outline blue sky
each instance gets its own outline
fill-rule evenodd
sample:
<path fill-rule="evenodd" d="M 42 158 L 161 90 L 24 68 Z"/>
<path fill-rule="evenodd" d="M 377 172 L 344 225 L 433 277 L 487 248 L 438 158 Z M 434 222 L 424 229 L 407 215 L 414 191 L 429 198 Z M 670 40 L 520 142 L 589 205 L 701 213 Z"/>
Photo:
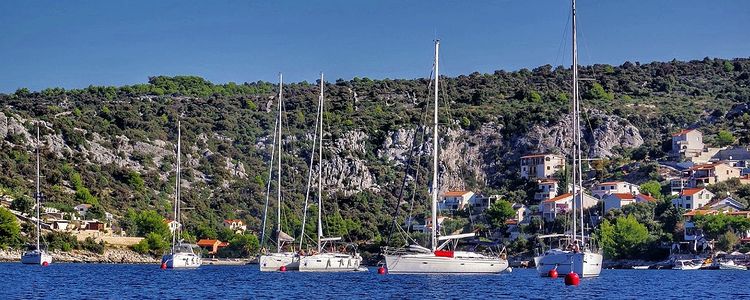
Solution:
<path fill-rule="evenodd" d="M 277 72 L 283 72 L 287 81 L 314 81 L 322 70 L 328 79 L 360 77 L 381 78 L 415 78 L 429 76 L 432 57 L 432 39 L 441 38 L 441 73 L 451 75 L 530 68 L 546 64 L 569 65 L 569 2 L 564 0 L 426 1 L 387 0 L 371 1 L 155 1 L 49 1 L 1 1 L 0 9 L 0 92 L 12 92 L 21 86 L 36 90 L 51 87 L 79 88 L 91 85 L 120 85 L 146 82 L 152 75 L 199 75 L 215 83 L 265 80 L 276 82 Z M 701 59 L 706 56 L 723 58 L 750 57 L 750 0 L 720 1 L 670 0 L 650 1 L 616 0 L 578 0 L 581 64 L 606 63 L 618 65 L 628 60 L 640 62 Z"/>

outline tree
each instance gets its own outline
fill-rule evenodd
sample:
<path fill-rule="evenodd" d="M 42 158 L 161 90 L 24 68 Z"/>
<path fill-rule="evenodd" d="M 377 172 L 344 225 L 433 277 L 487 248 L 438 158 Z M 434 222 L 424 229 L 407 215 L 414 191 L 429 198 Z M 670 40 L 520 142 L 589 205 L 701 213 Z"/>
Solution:
<path fill-rule="evenodd" d="M 16 219 L 15 215 L 8 210 L 0 206 L 0 249 L 6 249 L 10 247 L 14 247 L 20 245 L 20 226 Z"/>
<path fill-rule="evenodd" d="M 728 251 L 726 252 L 732 251 L 739 241 L 739 237 L 733 232 L 730 229 L 720 236 L 720 237 L 717 244 L 718 248 L 723 251 Z"/>
<path fill-rule="evenodd" d="M 33 200 L 29 197 L 25 196 L 21 196 L 13 200 L 10 206 L 11 209 L 24 213 L 28 214 L 31 213 L 32 209 L 33 209 L 35 204 Z"/>
<path fill-rule="evenodd" d="M 613 100 L 614 96 L 610 93 L 606 92 L 601 84 L 595 82 L 592 87 L 586 94 L 586 98 L 589 99 L 609 100 Z"/>
<path fill-rule="evenodd" d="M 734 143 L 735 142 L 735 138 L 732 133 L 726 130 L 722 130 L 717 133 L 716 141 L 717 145 L 722 147 L 730 145 Z"/>
<path fill-rule="evenodd" d="M 723 70 L 726 72 L 730 72 L 734 71 L 734 65 L 729 61 L 724 61 L 723 66 Z"/>
<path fill-rule="evenodd" d="M 503 200 L 498 200 L 486 209 L 485 213 L 488 223 L 494 228 L 505 228 L 505 221 L 511 217 L 515 216 L 515 212 L 510 202 Z"/>
<path fill-rule="evenodd" d="M 661 199 L 663 197 L 661 193 L 661 185 L 658 181 L 652 180 L 647 182 L 640 185 L 640 192 L 643 194 L 647 194 L 657 199 Z"/>
<path fill-rule="evenodd" d="M 611 258 L 633 258 L 639 256 L 645 248 L 650 238 L 648 230 L 645 225 L 639 223 L 633 215 L 626 217 L 618 217 L 612 226 L 606 219 L 600 227 L 599 234 L 600 240 L 606 255 Z"/>
<path fill-rule="evenodd" d="M 150 210 L 146 210 L 134 215 L 133 223 L 135 226 L 135 235 L 140 236 L 146 236 L 151 233 L 156 233 L 163 237 L 171 236 L 170 230 L 164 220 L 156 211 Z"/>
<path fill-rule="evenodd" d="M 146 254 L 157 255 L 165 253 L 169 249 L 170 245 L 165 239 L 165 237 L 157 233 L 153 232 L 146 235 L 146 237 L 137 244 L 133 246 L 133 250 L 142 254 Z"/>
<path fill-rule="evenodd" d="M 101 206 L 101 205 L 96 204 L 98 205 L 92 205 L 86 212 L 86 218 L 88 219 L 92 219 L 103 220 L 105 217 L 105 211 Z"/>

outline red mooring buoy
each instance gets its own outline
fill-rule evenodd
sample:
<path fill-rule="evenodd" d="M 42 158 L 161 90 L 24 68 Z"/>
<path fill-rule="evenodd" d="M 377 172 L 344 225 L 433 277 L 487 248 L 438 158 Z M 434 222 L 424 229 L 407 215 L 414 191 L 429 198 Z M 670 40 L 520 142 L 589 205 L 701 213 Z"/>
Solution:
<path fill-rule="evenodd" d="M 287 271 L 287 267 L 285 266 L 281 266 L 279 269 L 279 271 L 283 272 Z"/>
<path fill-rule="evenodd" d="M 387 274 L 386 273 L 386 269 L 383 267 L 379 267 L 378 270 L 378 274 L 383 275 Z"/>
<path fill-rule="evenodd" d="M 579 275 L 571 271 L 571 272 L 566 275 L 565 278 L 565 284 L 568 285 L 575 285 L 575 286 L 579 285 L 580 280 Z"/>
<path fill-rule="evenodd" d="M 167 269 L 167 265 L 166 263 L 162 263 L 160 267 L 162 270 L 166 270 Z"/>
<path fill-rule="evenodd" d="M 44 267 L 45 267 L 49 266 L 49 262 L 45 261 L 42 263 L 43 268 Z"/>
<path fill-rule="evenodd" d="M 549 271 L 548 274 L 549 277 L 554 279 L 558 278 L 558 273 L 556 269 L 553 269 Z"/>

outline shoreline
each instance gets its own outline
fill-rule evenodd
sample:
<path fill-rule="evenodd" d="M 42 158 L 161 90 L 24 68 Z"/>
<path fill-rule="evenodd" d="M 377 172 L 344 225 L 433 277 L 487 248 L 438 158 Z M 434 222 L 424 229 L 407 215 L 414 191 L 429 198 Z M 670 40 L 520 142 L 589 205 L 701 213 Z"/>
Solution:
<path fill-rule="evenodd" d="M 89 251 L 81 250 L 73 250 L 68 252 L 58 251 L 49 251 L 53 258 L 53 262 L 58 263 L 90 263 L 113 264 L 159 264 L 161 260 L 147 255 L 143 255 L 131 250 L 113 248 L 115 249 L 105 249 L 103 254 L 94 253 Z M 24 254 L 22 250 L 12 249 L 14 250 L 0 250 L 0 262 L 20 262 L 21 255 Z"/>

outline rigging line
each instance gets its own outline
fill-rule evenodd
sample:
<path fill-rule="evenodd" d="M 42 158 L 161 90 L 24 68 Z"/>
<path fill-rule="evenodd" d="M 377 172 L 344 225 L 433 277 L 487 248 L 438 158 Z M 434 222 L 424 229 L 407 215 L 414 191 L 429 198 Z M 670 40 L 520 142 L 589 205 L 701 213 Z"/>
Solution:
<path fill-rule="evenodd" d="M 262 235 L 260 243 L 261 245 L 265 244 L 266 233 L 267 223 L 267 216 L 269 204 L 271 185 L 271 183 L 273 180 L 272 176 L 273 164 L 275 160 L 276 140 L 276 134 L 278 123 L 278 118 L 275 118 L 274 131 L 273 143 L 272 147 L 270 164 L 269 171 L 269 178 L 267 183 L 266 198 L 264 209 L 263 219 L 262 226 Z"/>
<path fill-rule="evenodd" d="M 300 249 L 301 251 L 304 243 L 303 236 L 305 231 L 305 227 L 308 208 L 309 197 L 310 193 L 312 176 L 313 170 L 313 164 L 316 152 L 317 139 L 319 118 L 321 113 L 319 104 L 317 111 L 315 122 L 315 134 L 313 134 L 313 141 L 309 167 L 308 172 L 307 188 L 306 189 L 304 205 L 303 213 L 303 217 L 300 238 Z"/>
<path fill-rule="evenodd" d="M 404 192 L 407 181 L 408 175 L 412 165 L 414 155 L 415 147 L 415 142 L 418 129 L 415 128 L 415 133 L 411 140 L 410 147 L 409 157 L 403 172 L 402 184 L 400 188 L 398 198 L 396 202 L 394 211 L 393 216 L 393 221 L 390 228 L 388 237 L 386 241 L 386 245 L 390 244 L 391 236 L 392 238 L 393 228 L 397 224 L 397 219 L 400 209 L 402 199 L 403 201 Z M 411 225 L 411 220 L 407 219 L 410 225 Z M 425 110 L 423 110 L 423 115 Z"/>
<path fill-rule="evenodd" d="M 564 65 L 563 59 L 567 56 L 563 53 L 565 53 L 568 39 L 567 34 L 570 27 L 571 16 L 572 12 L 570 7 L 567 14 L 567 18 L 565 26 L 561 35 L 561 39 L 559 44 L 557 53 L 555 57 L 555 65 Z"/>

